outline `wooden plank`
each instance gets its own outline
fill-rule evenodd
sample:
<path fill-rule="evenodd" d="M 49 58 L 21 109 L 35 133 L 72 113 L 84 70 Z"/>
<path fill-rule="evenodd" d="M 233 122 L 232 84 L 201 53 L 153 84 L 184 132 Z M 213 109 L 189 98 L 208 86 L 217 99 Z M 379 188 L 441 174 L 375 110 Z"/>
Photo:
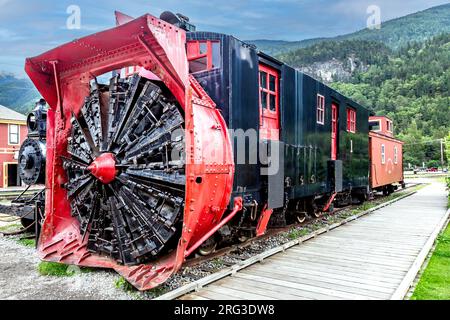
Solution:
<path fill-rule="evenodd" d="M 193 294 L 186 296 L 182 297 L 181 296 L 179 300 L 203 300 L 205 301 L 212 300 L 201 296 L 199 296 L 195 294 Z"/>
<path fill-rule="evenodd" d="M 276 272 L 273 270 L 258 270 L 252 269 L 251 271 L 247 270 L 242 271 L 242 273 L 262 276 L 272 279 L 276 283 L 281 280 L 287 279 L 291 282 L 314 286 L 320 288 L 337 290 L 338 292 L 355 293 L 379 299 L 388 299 L 395 290 L 395 288 L 392 289 L 366 285 L 352 282 L 348 282 L 334 279 L 321 279 L 317 280 L 312 277 L 303 277 L 300 275 L 293 274 L 285 275 L 281 272 Z"/>
<path fill-rule="evenodd" d="M 369 279 L 379 279 L 380 277 L 387 282 L 397 281 L 397 282 L 402 280 L 406 272 L 398 272 L 397 275 L 389 274 L 378 268 L 373 270 L 367 269 L 355 268 L 354 266 L 350 266 L 342 267 L 334 265 L 330 266 L 312 262 L 308 263 L 294 263 L 288 260 L 276 260 L 276 263 L 281 266 L 287 266 L 299 269 L 299 272 L 308 271 L 314 271 L 321 272 L 325 273 L 330 272 L 337 274 L 351 276 L 368 278 Z"/>
<path fill-rule="evenodd" d="M 291 252 L 288 254 L 294 258 L 304 257 L 312 259 L 322 260 L 334 262 L 338 261 L 348 263 L 346 264 L 351 265 L 358 264 L 364 266 L 371 265 L 375 265 L 380 268 L 384 268 L 392 270 L 396 270 L 400 271 L 405 270 L 405 266 L 408 263 L 401 263 L 389 261 L 385 260 L 386 261 L 378 261 L 371 259 L 366 260 L 357 256 L 349 256 L 329 255 L 317 253 L 303 252 Z"/>
<path fill-rule="evenodd" d="M 322 248 L 332 248 L 337 250 L 342 248 L 348 250 L 372 250 L 375 252 L 380 252 L 393 253 L 397 254 L 400 251 L 402 255 L 409 256 L 417 256 L 420 249 L 416 248 L 407 250 L 407 249 L 390 248 L 382 245 L 367 245 L 363 246 L 359 243 L 342 241 L 338 242 L 332 241 L 326 239 L 322 239 L 319 241 L 312 243 L 305 244 L 305 247 L 321 249 Z"/>
<path fill-rule="evenodd" d="M 298 247 L 296 252 L 307 253 L 321 253 L 332 256 L 338 255 L 343 257 L 350 256 L 354 256 L 365 257 L 370 258 L 374 260 L 379 260 L 388 259 L 392 261 L 404 262 L 408 262 L 414 259 L 416 257 L 412 255 L 402 255 L 402 251 L 395 252 L 388 252 L 376 251 L 369 248 L 364 249 L 362 248 L 346 248 L 344 245 L 340 248 L 336 248 L 325 246 L 308 246 L 301 249 L 300 251 Z"/>
<path fill-rule="evenodd" d="M 203 289 L 198 292 L 194 293 L 192 296 L 205 298 L 211 300 L 228 300 L 235 301 L 242 300 L 244 299 L 233 296 L 228 295 L 224 293 L 218 293 L 214 291 L 209 290 L 209 287 Z M 191 295 L 185 297 L 189 298 Z"/>
<path fill-rule="evenodd" d="M 305 284 L 297 283 L 292 281 L 280 280 L 278 279 L 276 280 L 268 277 L 242 272 L 237 275 L 237 277 L 245 277 L 249 279 L 266 283 L 270 283 L 286 287 L 293 288 L 306 291 L 313 293 L 323 294 L 332 297 L 337 297 L 341 299 L 358 300 L 376 300 L 376 298 L 359 294 L 353 293 L 349 293 L 328 288 L 324 288 L 317 286 Z"/>
<path fill-rule="evenodd" d="M 418 250 L 416 250 L 413 252 L 405 252 L 402 250 L 382 249 L 370 247 L 363 247 L 351 244 L 344 244 L 340 246 L 321 243 L 314 243 L 316 244 L 311 244 L 306 247 L 310 250 L 316 250 L 314 251 L 325 250 L 332 250 L 336 252 L 351 253 L 355 254 L 362 253 L 366 253 L 370 255 L 392 257 L 398 257 L 414 259 L 417 256 Z"/>
<path fill-rule="evenodd" d="M 312 300 L 311 295 L 302 291 L 294 289 L 271 284 L 258 281 L 250 280 L 240 277 L 239 273 L 234 276 L 229 278 L 220 285 L 225 286 L 230 286 L 234 288 L 245 287 L 249 287 L 252 291 L 257 289 L 256 293 L 260 292 L 269 292 L 279 299 L 286 300 Z M 328 296 L 323 296 L 324 299 L 331 298 Z M 317 295 L 314 295 L 314 298 L 317 298 Z M 215 285 L 215 283 L 211 285 Z"/>
<path fill-rule="evenodd" d="M 302 290 L 290 287 L 283 286 L 278 284 L 269 283 L 261 281 L 256 281 L 252 279 L 248 280 L 245 274 L 239 273 L 232 277 L 236 282 L 237 284 L 241 283 L 266 290 L 274 291 L 278 294 L 280 292 L 287 294 L 290 300 L 305 300 L 303 299 L 311 300 L 315 300 L 319 299 L 326 300 L 343 300 L 344 298 L 337 297 L 319 293 Z"/>
<path fill-rule="evenodd" d="M 334 257 L 339 258 L 345 260 L 352 259 L 356 257 L 358 260 L 364 260 L 365 262 L 376 263 L 380 263 L 384 264 L 386 261 L 395 265 L 406 263 L 410 263 L 415 258 L 409 257 L 404 257 L 389 255 L 384 255 L 367 252 L 360 252 L 339 250 L 335 250 L 326 248 L 319 250 L 312 248 L 306 248 L 306 247 L 301 250 L 292 249 L 294 253 L 300 254 L 309 255 L 330 257 Z"/>
<path fill-rule="evenodd" d="M 262 288 L 259 286 L 259 282 L 251 281 L 246 282 L 241 279 L 238 280 L 233 277 L 224 279 L 213 284 L 211 286 L 221 287 L 235 290 L 244 292 L 248 292 L 259 295 L 279 300 L 288 300 L 294 297 L 298 300 L 312 300 L 312 299 L 304 297 L 287 294 L 286 295 L 286 291 L 282 291 L 278 286 L 272 286 L 269 291 L 267 288 Z"/>
<path fill-rule="evenodd" d="M 334 259 L 322 257 L 319 259 L 314 258 L 300 255 L 298 256 L 289 255 L 284 257 L 274 257 L 274 259 L 286 259 L 289 261 L 299 263 L 320 263 L 321 265 L 330 267 L 333 266 L 345 267 L 349 268 L 370 270 L 374 269 L 375 270 L 380 270 L 380 267 L 372 264 L 367 263 L 355 262 L 343 261 L 339 259 L 334 258 Z M 392 274 L 396 275 L 406 272 L 401 268 L 393 268 L 386 266 L 382 270 L 387 274 Z"/>
<path fill-rule="evenodd" d="M 306 269 L 301 266 L 288 266 L 284 264 L 266 264 L 262 265 L 255 265 L 254 268 L 256 269 L 271 270 L 275 270 L 286 271 L 286 274 L 294 273 L 300 276 L 307 277 L 318 280 L 322 278 L 325 279 L 334 279 L 342 281 L 350 282 L 354 282 L 367 285 L 380 286 L 378 287 L 391 288 L 396 287 L 395 283 L 398 282 L 392 280 L 388 281 L 381 276 L 376 277 L 369 278 L 371 277 L 362 276 L 355 273 L 353 275 L 347 274 L 343 274 L 339 272 L 334 271 L 333 269 L 329 269 L 328 272 L 323 270 L 318 271 L 316 270 Z"/>
<path fill-rule="evenodd" d="M 247 300 L 275 300 L 275 298 L 261 295 L 253 293 L 249 291 L 240 290 L 232 289 L 220 286 L 220 284 L 214 284 L 203 289 L 202 291 L 203 293 L 203 290 L 207 292 L 214 292 L 221 295 L 222 294 L 240 299 Z"/>

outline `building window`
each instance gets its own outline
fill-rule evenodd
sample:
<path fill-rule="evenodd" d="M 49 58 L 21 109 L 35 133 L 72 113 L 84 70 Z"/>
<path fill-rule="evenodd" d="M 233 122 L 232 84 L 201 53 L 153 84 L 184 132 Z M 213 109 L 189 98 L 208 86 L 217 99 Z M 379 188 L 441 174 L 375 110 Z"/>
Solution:
<path fill-rule="evenodd" d="M 383 143 L 381 146 L 381 163 L 384 164 L 386 163 L 385 152 L 385 146 Z"/>
<path fill-rule="evenodd" d="M 192 73 L 207 71 L 221 67 L 221 62 L 220 41 L 207 41 L 189 41 L 187 45 L 187 55 L 189 63 L 189 72 Z"/>
<path fill-rule="evenodd" d="M 18 145 L 20 140 L 19 133 L 20 128 L 19 125 L 11 124 L 9 126 L 9 140 L 8 140 L 10 145 Z"/>
<path fill-rule="evenodd" d="M 355 110 L 351 108 L 347 108 L 347 131 L 353 133 L 357 132 L 356 131 L 356 112 Z"/>
<path fill-rule="evenodd" d="M 396 145 L 394 148 L 394 164 L 398 164 L 398 148 Z"/>
<path fill-rule="evenodd" d="M 319 94 L 317 96 L 317 116 L 316 116 L 318 125 L 319 124 L 324 125 L 325 121 L 325 97 Z"/>
<path fill-rule="evenodd" d="M 266 109 L 272 112 L 277 112 L 279 105 L 279 75 L 277 71 L 264 65 L 260 65 L 259 70 L 259 82 L 260 102 L 260 106 L 262 109 Z"/>

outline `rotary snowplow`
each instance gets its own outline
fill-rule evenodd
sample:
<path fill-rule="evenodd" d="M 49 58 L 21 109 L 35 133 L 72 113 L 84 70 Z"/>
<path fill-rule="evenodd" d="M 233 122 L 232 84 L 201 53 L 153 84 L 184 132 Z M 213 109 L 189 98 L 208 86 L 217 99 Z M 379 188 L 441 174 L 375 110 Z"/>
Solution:
<path fill-rule="evenodd" d="M 47 116 L 47 143 L 45 219 L 38 244 L 39 255 L 43 260 L 83 266 L 114 269 L 140 290 L 150 289 L 166 281 L 201 244 L 243 207 L 241 201 L 235 201 L 234 207 L 229 205 L 234 173 L 233 153 L 225 122 L 214 103 L 188 71 L 186 52 L 186 31 L 174 25 L 149 15 L 135 19 L 119 14 L 117 18 L 119 26 L 69 43 L 26 61 L 26 71 L 50 107 Z M 140 72 L 121 77 L 121 70 L 137 66 Z M 99 83 L 96 78 L 109 73 L 109 84 Z"/>

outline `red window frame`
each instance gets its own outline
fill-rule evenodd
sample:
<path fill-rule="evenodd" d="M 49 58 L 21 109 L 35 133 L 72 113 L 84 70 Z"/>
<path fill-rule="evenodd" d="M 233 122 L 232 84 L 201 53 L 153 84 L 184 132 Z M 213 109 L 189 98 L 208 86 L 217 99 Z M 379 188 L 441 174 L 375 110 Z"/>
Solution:
<path fill-rule="evenodd" d="M 264 116 L 276 119 L 278 119 L 279 103 L 279 72 L 275 69 L 271 68 L 268 66 L 261 64 L 259 66 L 259 103 L 260 107 L 264 112 Z M 275 78 L 275 91 L 271 90 L 270 85 L 270 78 L 271 76 Z M 271 96 L 275 97 L 275 110 L 270 109 L 270 102 Z M 266 86 L 263 88 L 262 77 L 262 73 L 266 73 Z M 262 99 L 264 93 L 266 96 L 266 104 L 264 107 Z"/>
<path fill-rule="evenodd" d="M 347 131 L 352 133 L 356 133 L 356 110 L 352 108 L 347 108 Z"/>
<path fill-rule="evenodd" d="M 209 71 L 213 69 L 219 68 L 219 66 L 213 66 L 213 43 L 218 43 L 220 46 L 220 41 L 216 40 L 195 40 L 187 42 L 187 54 L 188 62 L 194 61 L 202 58 L 206 58 L 207 62 L 206 69 L 195 72 Z M 202 53 L 200 49 L 200 44 L 206 44 L 206 52 Z"/>
<path fill-rule="evenodd" d="M 325 97 L 322 95 L 318 94 L 317 97 L 317 105 L 316 120 L 318 124 L 323 125 L 325 124 Z"/>

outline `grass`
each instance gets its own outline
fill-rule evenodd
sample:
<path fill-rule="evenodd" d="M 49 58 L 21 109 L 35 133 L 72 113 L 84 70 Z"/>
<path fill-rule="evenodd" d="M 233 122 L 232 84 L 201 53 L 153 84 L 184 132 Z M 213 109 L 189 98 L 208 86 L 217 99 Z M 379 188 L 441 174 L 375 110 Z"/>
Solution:
<path fill-rule="evenodd" d="M 136 291 L 132 284 L 129 283 L 125 278 L 121 276 L 116 280 L 115 281 L 115 287 L 118 289 L 120 289 L 126 292 L 132 292 Z"/>
<path fill-rule="evenodd" d="M 287 234 L 287 238 L 290 240 L 295 240 L 304 236 L 308 235 L 311 231 L 312 230 L 304 229 L 291 229 Z"/>
<path fill-rule="evenodd" d="M 427 267 L 422 275 L 418 284 L 411 298 L 413 300 L 450 300 L 450 226 L 448 226 L 446 230 L 438 239 L 436 248 L 429 262 Z"/>
<path fill-rule="evenodd" d="M 67 269 L 69 269 L 69 265 L 61 264 L 60 263 L 48 262 L 43 261 L 39 263 L 38 267 L 38 271 L 41 275 L 46 276 L 57 276 L 61 277 L 66 276 L 72 276 L 76 273 Z"/>
<path fill-rule="evenodd" d="M 29 247 L 33 247 L 33 249 L 36 245 L 36 243 L 35 239 L 33 239 L 21 238 L 17 240 L 18 243 L 24 246 Z"/>
<path fill-rule="evenodd" d="M 22 225 L 17 223 L 13 224 L 11 224 L 0 227 L 0 232 L 13 232 L 18 230 L 22 228 Z"/>
<path fill-rule="evenodd" d="M 84 267 L 77 267 L 59 263 L 42 261 L 38 266 L 38 271 L 41 275 L 46 276 L 69 277 L 74 275 L 80 272 L 85 273 L 93 272 L 95 269 Z"/>
<path fill-rule="evenodd" d="M 419 281 L 411 298 L 411 300 L 450 300 L 450 225 L 448 225 L 445 231 L 437 238 L 436 248 L 431 257 L 428 264 Z M 450 177 L 446 177 L 446 181 L 449 191 L 450 189 Z M 448 208 L 450 208 L 450 192 L 448 198 Z"/>

